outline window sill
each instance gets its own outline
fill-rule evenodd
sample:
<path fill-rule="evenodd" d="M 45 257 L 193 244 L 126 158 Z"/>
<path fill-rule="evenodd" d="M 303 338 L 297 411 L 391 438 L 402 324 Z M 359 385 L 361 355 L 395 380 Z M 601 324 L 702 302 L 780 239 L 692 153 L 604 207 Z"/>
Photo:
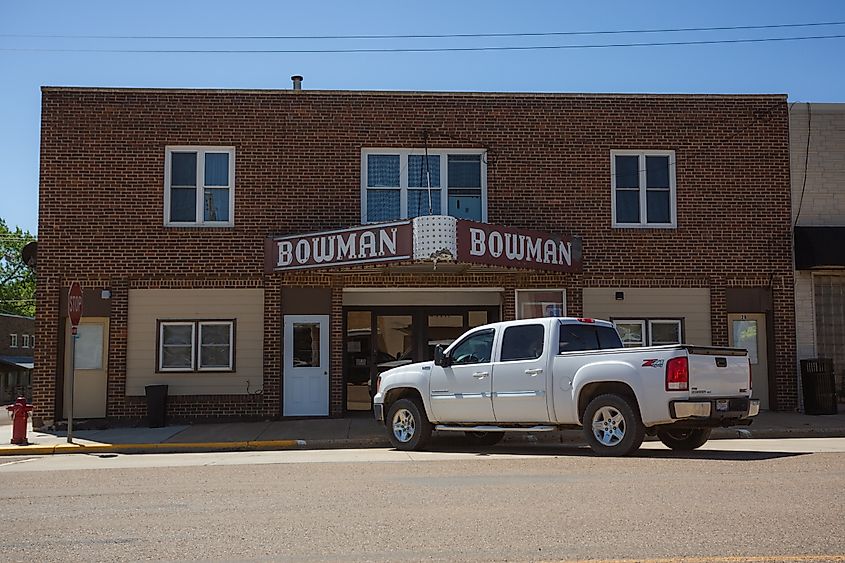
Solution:
<path fill-rule="evenodd" d="M 223 368 L 219 369 L 215 368 L 187 369 L 168 369 L 159 369 L 154 372 L 157 374 L 189 374 L 212 373 L 236 373 L 236 369 Z"/>
<path fill-rule="evenodd" d="M 217 229 L 233 228 L 234 224 L 231 222 L 227 223 L 165 223 L 163 227 L 170 228 L 177 228 L 198 229 L 200 228 Z"/>
<path fill-rule="evenodd" d="M 677 224 L 625 224 L 613 223 L 611 228 L 618 229 L 659 229 L 663 230 L 670 229 L 677 229 Z"/>

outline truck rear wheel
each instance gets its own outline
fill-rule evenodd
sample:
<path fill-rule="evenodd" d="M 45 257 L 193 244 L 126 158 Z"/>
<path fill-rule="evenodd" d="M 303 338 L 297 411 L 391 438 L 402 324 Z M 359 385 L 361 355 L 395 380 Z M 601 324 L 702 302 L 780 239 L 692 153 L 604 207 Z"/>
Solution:
<path fill-rule="evenodd" d="M 604 394 L 596 397 L 588 404 L 583 419 L 583 429 L 588 444 L 595 453 L 602 456 L 625 456 L 635 451 L 640 447 L 645 435 L 645 429 L 635 403 L 629 398 L 613 394 Z"/>
<path fill-rule="evenodd" d="M 389 438 L 392 445 L 397 449 L 407 451 L 424 449 L 430 440 L 433 430 L 433 426 L 428 419 L 423 406 L 417 399 L 399 399 L 391 405 L 387 416 Z"/>
<path fill-rule="evenodd" d="M 711 428 L 691 429 L 679 429 L 657 429 L 657 436 L 662 443 L 671 449 L 681 451 L 690 451 L 698 448 L 704 444 L 709 440 L 712 430 Z"/>

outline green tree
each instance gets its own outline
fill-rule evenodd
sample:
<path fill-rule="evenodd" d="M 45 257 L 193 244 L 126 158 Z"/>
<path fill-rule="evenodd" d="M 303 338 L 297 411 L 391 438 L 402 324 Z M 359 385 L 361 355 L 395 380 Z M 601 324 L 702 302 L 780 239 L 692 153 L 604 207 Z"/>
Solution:
<path fill-rule="evenodd" d="M 0 217 L 0 312 L 5 313 L 28 316 L 35 316 L 35 274 L 23 261 L 21 255 L 22 248 L 28 243 L 35 240 L 34 236 L 18 227 L 13 230 L 9 228 L 4 220 Z"/>

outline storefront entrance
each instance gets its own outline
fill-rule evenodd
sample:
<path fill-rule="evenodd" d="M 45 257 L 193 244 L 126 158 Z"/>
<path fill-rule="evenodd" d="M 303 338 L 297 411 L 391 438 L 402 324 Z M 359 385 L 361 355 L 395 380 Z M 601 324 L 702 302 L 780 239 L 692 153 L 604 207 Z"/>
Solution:
<path fill-rule="evenodd" d="M 344 307 L 344 374 L 347 411 L 369 411 L 372 407 L 371 395 L 374 391 L 378 374 L 392 368 L 415 362 L 432 360 L 436 344 L 448 345 L 468 329 L 499 320 L 499 306 L 473 306 L 469 307 L 449 306 L 393 306 L 363 307 Z"/>

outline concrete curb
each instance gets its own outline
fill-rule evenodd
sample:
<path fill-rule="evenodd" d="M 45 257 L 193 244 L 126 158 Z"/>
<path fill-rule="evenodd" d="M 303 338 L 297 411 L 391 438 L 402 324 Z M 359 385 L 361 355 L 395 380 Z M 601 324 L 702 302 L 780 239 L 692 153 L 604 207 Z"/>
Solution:
<path fill-rule="evenodd" d="M 24 446 L 4 445 L 0 446 L 0 456 L 29 456 L 44 455 L 91 454 L 186 453 L 241 451 L 273 451 L 298 449 L 309 450 L 392 447 L 386 435 L 382 437 L 350 438 L 307 440 L 272 440 L 225 442 L 98 444 L 76 444 L 32 445 Z M 742 428 L 749 431 L 751 435 L 743 437 L 750 439 L 825 438 L 845 438 L 845 429 L 753 429 Z M 516 434 L 506 437 L 503 445 L 548 444 L 566 443 L 570 445 L 585 444 L 579 431 L 571 431 L 566 435 L 541 433 L 533 434 L 530 439 L 527 434 Z M 731 439 L 741 439 L 735 429 L 720 429 L 712 436 L 711 441 Z M 657 438 L 646 438 L 651 441 Z"/>
<path fill-rule="evenodd" d="M 39 445 L 16 446 L 8 445 L 0 446 L 0 456 L 11 456 L 77 454 L 132 453 L 182 453 L 263 450 L 284 450 L 304 448 L 308 445 L 305 440 L 274 440 L 269 441 L 209 442 L 183 443 L 142 443 L 120 444 L 58 444 L 45 446 Z"/>

